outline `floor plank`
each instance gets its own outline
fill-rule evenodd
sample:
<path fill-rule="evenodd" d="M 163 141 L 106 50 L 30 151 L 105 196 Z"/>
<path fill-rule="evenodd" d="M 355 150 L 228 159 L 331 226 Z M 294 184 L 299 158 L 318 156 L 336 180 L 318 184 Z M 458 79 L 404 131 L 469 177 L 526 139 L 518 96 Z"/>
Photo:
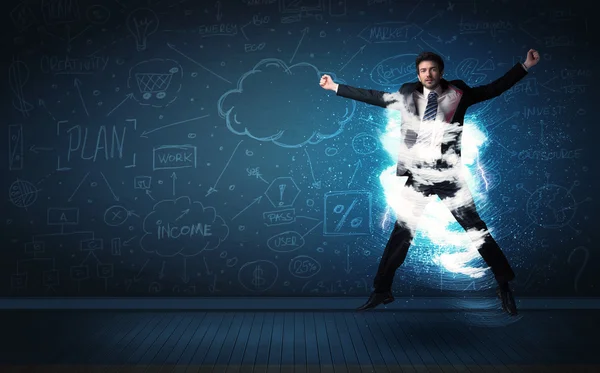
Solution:
<path fill-rule="evenodd" d="M 507 320 L 504 315 L 453 311 L 379 311 L 362 313 L 331 311 L 182 311 L 166 310 L 144 311 L 123 310 L 73 311 L 47 310 L 28 311 L 1 310 L 0 325 L 5 337 L 0 340 L 0 371 L 5 372 L 150 372 L 169 373 L 192 372 L 255 373 L 286 372 L 302 373 L 373 372 L 524 372 L 578 372 L 600 370 L 600 355 L 592 348 L 600 331 L 597 310 L 569 310 L 523 311 L 519 318 Z M 481 320 L 491 320 L 487 326 Z"/>

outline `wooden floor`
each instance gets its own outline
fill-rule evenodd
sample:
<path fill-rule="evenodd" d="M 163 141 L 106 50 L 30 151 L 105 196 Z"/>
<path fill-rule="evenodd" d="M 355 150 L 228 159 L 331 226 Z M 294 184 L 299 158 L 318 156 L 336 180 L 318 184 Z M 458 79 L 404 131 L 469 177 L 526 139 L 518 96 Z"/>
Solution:
<path fill-rule="evenodd" d="M 1 311 L 0 328 L 3 337 L 0 346 L 0 372 L 293 372 L 557 372 L 600 371 L 600 352 L 596 346 L 600 329 L 599 310 L 525 311 L 516 319 L 483 312 L 436 311 L 314 312 L 234 312 L 126 311 L 111 311 L 12 310 Z"/>

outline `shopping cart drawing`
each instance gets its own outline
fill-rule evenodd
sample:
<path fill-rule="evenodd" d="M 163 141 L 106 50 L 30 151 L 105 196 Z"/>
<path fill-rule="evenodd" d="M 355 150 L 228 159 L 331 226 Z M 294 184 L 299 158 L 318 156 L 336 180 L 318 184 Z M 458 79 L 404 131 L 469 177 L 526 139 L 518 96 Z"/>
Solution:
<path fill-rule="evenodd" d="M 183 69 L 177 61 L 169 59 L 157 59 L 142 60 L 130 68 L 127 80 L 127 88 L 130 89 L 133 99 L 142 105 L 156 107 L 166 107 L 177 99 L 181 88 L 183 76 Z"/>
<path fill-rule="evenodd" d="M 142 97 L 146 100 L 150 99 L 154 95 L 158 99 L 162 99 L 166 96 L 166 92 L 170 85 L 173 75 L 178 72 L 178 68 L 173 68 L 167 73 L 135 73 L 135 77 L 137 82 L 140 93 L 142 93 Z"/>

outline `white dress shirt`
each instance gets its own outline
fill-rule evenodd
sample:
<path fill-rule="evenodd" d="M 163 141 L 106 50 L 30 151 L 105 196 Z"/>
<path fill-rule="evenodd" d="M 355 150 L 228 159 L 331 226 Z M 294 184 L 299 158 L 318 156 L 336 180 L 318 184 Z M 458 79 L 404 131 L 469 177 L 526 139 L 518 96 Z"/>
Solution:
<path fill-rule="evenodd" d="M 423 86 L 423 94 L 416 90 L 413 94 L 414 101 L 421 120 L 420 126 L 416 143 L 418 150 L 416 156 L 427 162 L 434 162 L 442 157 L 441 148 L 444 136 L 444 131 L 449 126 L 443 126 L 451 120 L 451 114 L 456 108 L 459 99 L 450 88 L 443 93 L 439 84 L 435 91 L 438 95 L 438 102 L 437 113 L 435 121 L 422 121 L 427 106 L 428 96 L 431 91 Z M 521 62 L 522 67 L 528 72 L 528 68 Z"/>
<path fill-rule="evenodd" d="M 447 94 L 450 91 L 442 92 L 440 85 L 434 90 L 437 94 L 437 111 L 435 121 L 422 121 L 423 117 L 425 113 L 428 101 L 428 96 L 431 91 L 423 86 L 423 93 L 416 91 L 413 94 L 414 101 L 421 121 L 415 146 L 417 152 L 416 156 L 421 160 L 427 162 L 431 162 L 441 158 L 441 147 L 444 135 L 444 123 L 448 113 L 457 104 L 451 101 Z"/>

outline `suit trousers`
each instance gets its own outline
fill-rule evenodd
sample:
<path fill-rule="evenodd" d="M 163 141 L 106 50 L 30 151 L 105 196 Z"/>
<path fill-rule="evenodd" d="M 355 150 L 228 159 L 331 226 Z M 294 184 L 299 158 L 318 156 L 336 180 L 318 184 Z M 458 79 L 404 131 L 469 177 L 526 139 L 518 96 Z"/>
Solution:
<path fill-rule="evenodd" d="M 462 177 L 454 178 L 448 181 L 440 181 L 427 185 L 417 182 L 410 173 L 408 179 L 401 193 L 401 208 L 403 216 L 398 216 L 382 256 L 374 281 L 374 292 L 390 292 L 396 271 L 404 262 L 416 231 L 418 221 L 428 203 L 432 200 L 428 197 L 437 195 L 449 209 L 459 224 L 469 233 L 472 240 L 477 243 L 479 253 L 492 272 L 499 284 L 513 280 L 515 275 L 507 259 L 499 246 L 488 231 L 487 227 L 480 217 L 471 194 Z"/>

